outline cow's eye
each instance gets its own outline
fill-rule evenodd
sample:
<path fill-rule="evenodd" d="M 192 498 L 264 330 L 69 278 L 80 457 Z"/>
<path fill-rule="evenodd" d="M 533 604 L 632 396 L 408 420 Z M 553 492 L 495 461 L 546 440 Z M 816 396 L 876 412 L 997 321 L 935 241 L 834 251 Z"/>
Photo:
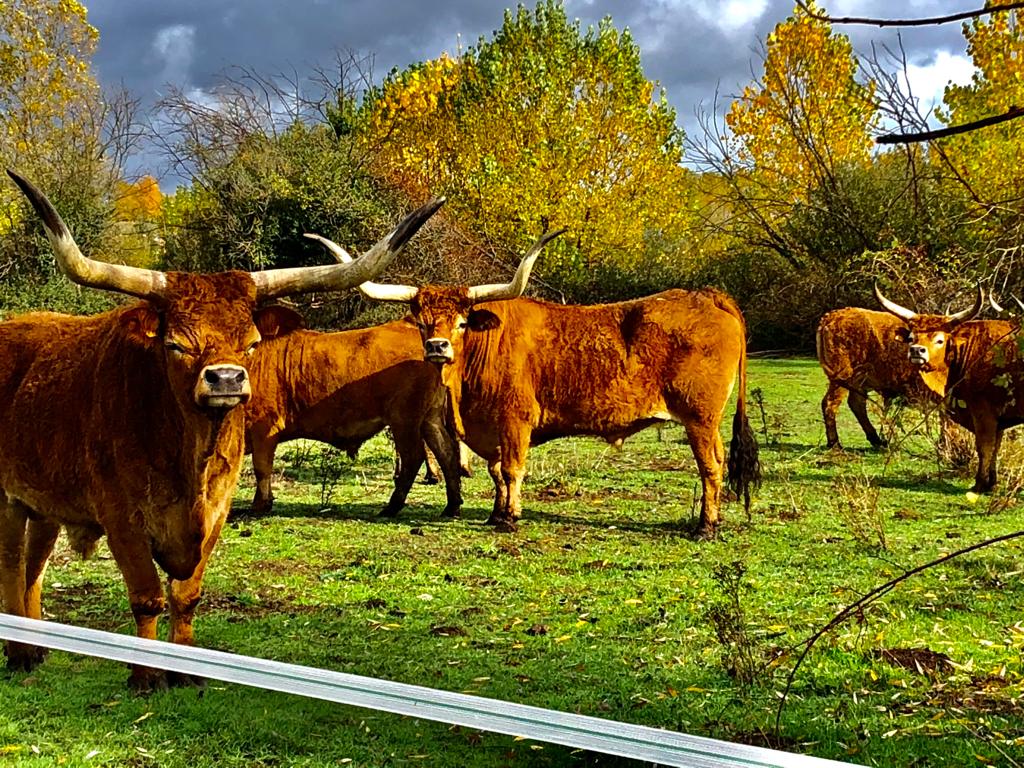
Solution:
<path fill-rule="evenodd" d="M 253 355 L 260 343 L 260 341 L 258 340 L 251 343 L 246 350 L 246 355 L 250 356 Z"/>
<path fill-rule="evenodd" d="M 458 323 L 458 328 L 463 329 L 465 329 L 469 327 L 468 321 L 462 321 Z"/>
<path fill-rule="evenodd" d="M 942 346 L 944 342 L 944 339 L 940 338 L 935 340 L 935 345 L 938 346 Z"/>
<path fill-rule="evenodd" d="M 188 350 L 183 346 L 175 342 L 171 341 L 167 341 L 165 344 L 166 349 L 170 352 L 176 355 L 183 355 L 188 354 Z"/>

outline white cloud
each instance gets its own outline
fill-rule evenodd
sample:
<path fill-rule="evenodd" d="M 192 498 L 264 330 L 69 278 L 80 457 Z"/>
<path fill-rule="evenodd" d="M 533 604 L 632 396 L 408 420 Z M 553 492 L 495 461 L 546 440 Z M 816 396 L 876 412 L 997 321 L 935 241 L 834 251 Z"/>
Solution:
<path fill-rule="evenodd" d="M 153 50 L 163 62 L 162 81 L 182 85 L 188 82 L 194 54 L 195 27 L 191 25 L 178 24 L 159 29 L 154 37 L 152 45 Z"/>
<path fill-rule="evenodd" d="M 927 110 L 941 102 L 946 85 L 951 82 L 960 86 L 970 82 L 975 69 L 970 59 L 964 54 L 953 54 L 946 50 L 938 50 L 932 57 L 921 63 L 908 63 L 907 76 L 912 94 L 919 100 L 922 110 Z"/>

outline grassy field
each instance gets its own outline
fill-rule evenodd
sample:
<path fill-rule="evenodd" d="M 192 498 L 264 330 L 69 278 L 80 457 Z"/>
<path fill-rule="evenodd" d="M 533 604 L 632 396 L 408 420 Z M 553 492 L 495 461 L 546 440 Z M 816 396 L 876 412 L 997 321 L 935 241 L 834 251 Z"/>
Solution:
<path fill-rule="evenodd" d="M 889 411 L 896 447 L 889 453 L 871 451 L 844 405 L 839 428 L 847 451 L 826 453 L 818 406 L 825 381 L 813 360 L 751 362 L 752 413 L 767 474 L 750 519 L 731 503 L 718 541 L 698 544 L 688 536 L 699 494 L 692 456 L 678 427 L 641 433 L 618 452 L 594 440 L 562 440 L 532 451 L 520 534 L 499 536 L 483 525 L 491 504 L 490 482 L 482 463 L 466 486 L 464 519 L 442 522 L 443 490 L 417 484 L 409 507 L 397 521 L 375 518 L 389 492 L 392 454 L 383 437 L 366 446 L 356 464 L 304 443 L 283 446 L 274 516 L 232 524 L 213 559 L 196 625 L 196 638 L 203 646 L 880 766 L 1021 765 L 1024 761 L 1024 541 L 1019 539 L 956 558 L 908 581 L 818 642 L 796 675 L 776 734 L 773 723 L 781 692 L 802 642 L 847 604 L 905 570 L 990 537 L 1024 528 L 1017 500 L 1024 448 L 1012 439 L 1004 448 L 1002 491 L 992 498 L 970 498 L 966 476 L 941 465 L 915 411 Z M 35 673 L 0 676 L 0 763 L 27 765 L 248 766 L 313 765 L 520 766 L 623 765 L 629 762 L 531 742 L 218 683 L 139 698 L 128 693 L 123 665 L 54 652 Z M 123 584 L 109 556 L 80 563 L 62 546 L 48 572 L 43 605 L 53 620 L 122 632 L 133 632 Z M 240 507 L 252 497 L 250 473 L 236 495 Z"/>

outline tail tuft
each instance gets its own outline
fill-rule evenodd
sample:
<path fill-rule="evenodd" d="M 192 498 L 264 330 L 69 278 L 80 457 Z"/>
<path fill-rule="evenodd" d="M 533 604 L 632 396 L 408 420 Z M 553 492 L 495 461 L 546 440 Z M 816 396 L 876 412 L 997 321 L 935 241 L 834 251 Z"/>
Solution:
<path fill-rule="evenodd" d="M 733 432 L 730 444 L 727 467 L 728 471 L 728 484 L 737 497 L 743 496 L 745 510 L 749 516 L 751 501 L 751 492 L 760 486 L 762 478 L 758 444 L 749 420 L 742 409 L 737 409 L 733 421 Z"/>

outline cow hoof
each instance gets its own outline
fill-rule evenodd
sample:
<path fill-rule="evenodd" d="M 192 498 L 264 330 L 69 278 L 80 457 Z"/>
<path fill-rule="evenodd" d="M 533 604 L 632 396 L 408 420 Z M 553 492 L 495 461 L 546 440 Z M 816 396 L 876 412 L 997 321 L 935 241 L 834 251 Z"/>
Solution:
<path fill-rule="evenodd" d="M 137 695 L 149 695 L 155 692 L 167 690 L 169 686 L 168 675 L 166 671 L 143 667 L 133 667 L 128 683 L 129 688 Z"/>
<path fill-rule="evenodd" d="M 696 541 L 701 542 L 712 541 L 717 538 L 717 526 L 712 526 L 704 525 L 697 530 Z"/>
<path fill-rule="evenodd" d="M 442 513 L 442 517 L 445 518 L 456 519 L 461 517 L 461 504 L 457 506 L 446 506 Z"/>
<path fill-rule="evenodd" d="M 206 680 L 205 678 L 189 674 L 170 671 L 166 673 L 168 687 L 176 688 L 197 688 L 201 692 L 205 690 L 206 686 Z"/>
<path fill-rule="evenodd" d="M 504 533 L 515 533 L 519 530 L 515 521 L 507 518 L 496 518 L 492 516 L 492 517 L 488 519 L 487 524 L 493 526 L 497 532 Z"/>
<path fill-rule="evenodd" d="M 879 439 L 874 441 L 870 441 L 872 446 L 876 449 L 881 450 L 885 450 L 889 448 L 889 442 L 884 439 Z"/>
<path fill-rule="evenodd" d="M 383 508 L 380 512 L 378 516 L 384 518 L 394 518 L 398 516 L 400 508 L 396 508 L 389 505 Z"/>
<path fill-rule="evenodd" d="M 474 476 L 471 468 L 467 466 L 460 466 L 460 476 L 464 478 L 471 478 Z"/>
<path fill-rule="evenodd" d="M 422 484 L 427 485 L 436 485 L 440 482 L 437 476 L 430 474 L 432 475 L 425 475 L 422 479 Z"/>
<path fill-rule="evenodd" d="M 31 672 L 43 662 L 48 652 L 45 648 L 35 646 L 11 643 L 4 649 L 7 657 L 7 669 L 13 672 Z"/>

